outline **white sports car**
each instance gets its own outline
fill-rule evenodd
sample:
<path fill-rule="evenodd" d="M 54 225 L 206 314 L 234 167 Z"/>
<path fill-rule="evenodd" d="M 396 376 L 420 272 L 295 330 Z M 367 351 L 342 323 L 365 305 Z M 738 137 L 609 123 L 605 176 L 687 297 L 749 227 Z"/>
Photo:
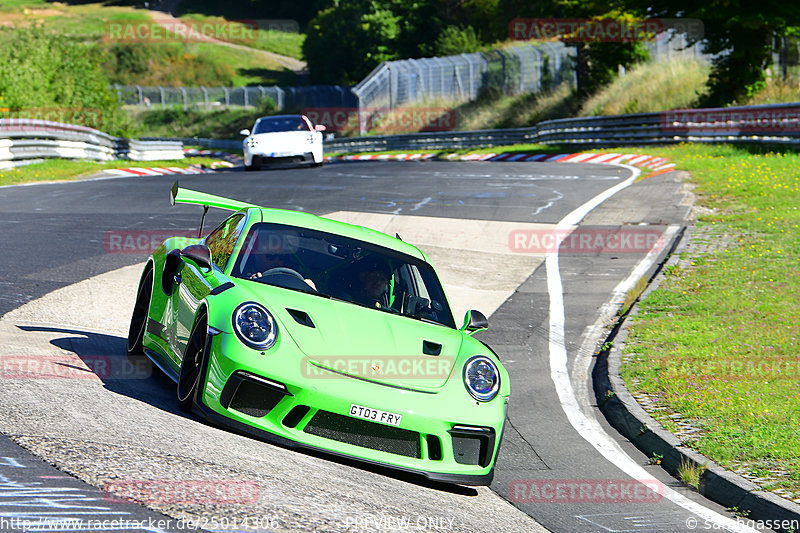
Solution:
<path fill-rule="evenodd" d="M 278 115 L 258 118 L 252 131 L 245 129 L 241 130 L 240 134 L 247 136 L 243 143 L 244 161 L 246 171 L 258 169 L 265 164 L 309 163 L 313 166 L 320 166 L 323 162 L 323 152 L 322 133 L 325 129 L 324 125 L 313 125 L 305 115 Z"/>

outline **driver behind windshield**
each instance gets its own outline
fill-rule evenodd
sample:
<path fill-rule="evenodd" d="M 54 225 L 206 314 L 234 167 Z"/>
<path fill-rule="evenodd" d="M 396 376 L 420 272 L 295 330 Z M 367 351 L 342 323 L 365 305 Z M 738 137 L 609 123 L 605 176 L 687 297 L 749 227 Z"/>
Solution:
<path fill-rule="evenodd" d="M 352 286 L 352 291 L 351 298 L 354 302 L 371 307 L 389 307 L 389 282 L 392 274 L 390 265 L 386 261 L 381 258 L 375 258 L 367 257 L 356 263 L 356 278 Z"/>
<path fill-rule="evenodd" d="M 241 273 L 242 277 L 253 279 L 261 278 L 265 273 L 273 269 L 282 267 L 297 270 L 298 266 L 293 253 L 295 247 L 291 246 L 286 237 L 279 234 L 267 232 L 258 232 L 253 235 L 252 242 L 244 244 L 248 255 Z"/>

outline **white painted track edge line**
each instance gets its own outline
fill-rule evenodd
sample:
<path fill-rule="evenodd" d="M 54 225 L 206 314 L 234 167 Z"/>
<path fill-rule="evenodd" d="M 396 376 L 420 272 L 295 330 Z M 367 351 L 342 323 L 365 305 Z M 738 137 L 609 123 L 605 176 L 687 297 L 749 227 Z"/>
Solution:
<path fill-rule="evenodd" d="M 549 359 L 551 374 L 560 403 L 570 423 L 579 435 L 591 445 L 607 460 L 635 480 L 657 480 L 627 454 L 601 426 L 596 420 L 591 420 L 583 413 L 577 400 L 567 367 L 568 361 L 565 340 L 565 313 L 562 282 L 559 269 L 558 249 L 548 253 L 545 260 L 547 284 L 550 303 L 549 312 Z M 664 485 L 663 497 L 710 523 L 735 532 L 755 532 L 756 530 L 713 511 Z M 640 174 L 640 170 L 629 165 L 616 165 L 631 171 L 631 177 L 592 198 L 567 215 L 557 224 L 556 229 L 566 230 L 575 227 L 590 211 L 621 190 L 631 185 Z"/>

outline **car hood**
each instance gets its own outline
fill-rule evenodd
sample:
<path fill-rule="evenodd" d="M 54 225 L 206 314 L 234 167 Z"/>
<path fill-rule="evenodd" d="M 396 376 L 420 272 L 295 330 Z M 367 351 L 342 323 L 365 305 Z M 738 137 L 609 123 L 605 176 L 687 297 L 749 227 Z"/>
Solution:
<path fill-rule="evenodd" d="M 463 336 L 459 330 L 323 297 L 248 282 L 264 298 L 257 298 L 264 303 L 277 319 L 283 333 L 288 333 L 305 357 L 304 367 L 316 378 L 336 378 L 344 375 L 417 390 L 438 389 L 446 383 L 452 371 L 461 347 Z"/>

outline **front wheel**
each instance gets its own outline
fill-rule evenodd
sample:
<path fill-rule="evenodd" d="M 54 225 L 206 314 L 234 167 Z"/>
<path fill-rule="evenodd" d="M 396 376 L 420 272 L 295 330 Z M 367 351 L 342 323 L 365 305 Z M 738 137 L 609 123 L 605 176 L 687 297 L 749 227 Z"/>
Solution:
<path fill-rule="evenodd" d="M 191 412 L 195 396 L 198 392 L 202 378 L 207 339 L 207 320 L 205 315 L 200 315 L 196 321 L 189 338 L 180 368 L 177 387 L 177 404 L 179 409 L 185 412 Z"/>

